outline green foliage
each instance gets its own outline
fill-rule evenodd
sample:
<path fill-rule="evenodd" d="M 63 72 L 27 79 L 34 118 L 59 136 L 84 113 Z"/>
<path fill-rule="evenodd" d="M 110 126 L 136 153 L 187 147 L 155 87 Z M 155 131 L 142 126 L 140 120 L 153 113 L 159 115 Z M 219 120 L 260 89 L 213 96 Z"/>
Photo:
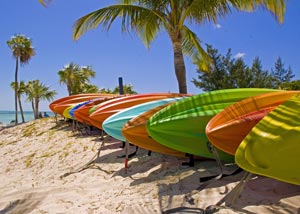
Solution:
<path fill-rule="evenodd" d="M 15 121 L 17 125 L 18 123 L 18 85 L 19 87 L 18 81 L 18 77 L 19 61 L 21 65 L 23 65 L 29 63 L 30 59 L 35 55 L 35 51 L 33 47 L 32 46 L 32 42 L 30 38 L 25 37 L 25 35 L 23 35 L 19 34 L 12 37 L 11 40 L 8 40 L 7 43 L 12 52 L 12 54 L 16 61 L 14 86 L 15 94 Z M 24 117 L 22 117 L 23 121 L 24 123 Z"/>
<path fill-rule="evenodd" d="M 289 82 L 285 82 L 281 84 L 281 88 L 285 90 L 300 90 L 300 80 L 296 80 Z"/>
<path fill-rule="evenodd" d="M 293 79 L 295 75 L 294 75 L 290 66 L 289 65 L 288 69 L 284 68 L 284 63 L 283 63 L 281 58 L 280 57 L 276 60 L 274 69 L 272 69 L 272 75 L 274 79 L 274 87 L 277 88 L 282 88 L 284 83 L 289 82 Z"/>
<path fill-rule="evenodd" d="M 96 77 L 95 76 L 96 72 L 94 70 L 93 71 L 91 66 L 79 66 L 79 65 L 72 62 L 68 65 L 58 72 L 59 78 L 59 82 L 66 85 L 69 95 L 71 95 L 83 93 L 93 93 L 98 91 L 98 87 L 92 84 L 90 84 L 90 78 Z"/>
<path fill-rule="evenodd" d="M 269 88 L 280 89 L 278 88 L 294 89 L 298 87 L 297 82 L 292 84 L 287 84 L 294 76 L 292 71 L 290 67 L 287 69 L 284 68 L 281 59 L 277 60 L 275 64 L 275 70 L 271 72 L 267 70 L 263 70 L 261 61 L 257 56 L 253 61 L 251 67 L 246 65 L 242 58 L 234 59 L 232 56 L 230 48 L 225 56 L 220 55 L 217 50 L 208 45 L 207 48 L 207 52 L 212 60 L 212 64 L 210 67 L 208 72 L 204 72 L 203 70 L 197 70 L 198 75 L 198 79 L 193 78 L 192 81 L 196 87 L 200 88 L 204 91 L 210 91 L 229 88 Z"/>
<path fill-rule="evenodd" d="M 155 0 L 120 0 L 119 3 L 101 8 L 86 15 L 78 19 L 74 25 L 73 39 L 77 40 L 86 32 L 99 26 L 108 31 L 116 19 L 120 18 L 122 32 L 132 32 L 136 33 L 148 49 L 152 41 L 158 36 L 160 31 L 165 31 L 168 35 L 172 43 L 173 49 L 175 74 L 177 78 L 179 90 L 180 93 L 187 93 L 186 74 L 186 70 L 183 56 L 185 55 L 191 58 L 193 62 L 202 70 L 208 70 L 210 62 L 210 58 L 201 46 L 201 41 L 193 31 L 188 26 L 188 24 L 196 24 L 200 25 L 207 22 L 216 22 L 219 18 L 231 13 L 233 9 L 251 11 L 253 11 L 259 7 L 269 10 L 276 17 L 278 21 L 283 22 L 283 18 L 285 11 L 285 0 L 254 1 L 242 0 L 230 0 L 218 1 L 214 0 L 208 1 L 182 1 L 165 0 L 161 1 Z"/>
<path fill-rule="evenodd" d="M 26 85 L 26 90 L 25 92 L 27 96 L 27 101 L 30 101 L 32 104 L 32 106 L 34 114 L 35 119 L 38 119 L 39 109 L 39 104 L 41 100 L 53 101 L 51 100 L 53 100 L 55 95 L 56 95 L 56 91 L 52 90 L 49 89 L 51 88 L 47 86 L 38 80 L 31 80 L 33 81 L 28 81 L 28 83 Z"/>
<path fill-rule="evenodd" d="M 120 89 L 119 86 L 116 86 L 113 90 L 109 89 L 102 88 L 99 92 L 102 93 L 114 94 L 118 94 L 120 93 Z M 137 94 L 137 92 L 133 90 L 133 85 L 131 84 L 127 84 L 129 85 L 124 84 L 123 87 L 124 94 Z"/>

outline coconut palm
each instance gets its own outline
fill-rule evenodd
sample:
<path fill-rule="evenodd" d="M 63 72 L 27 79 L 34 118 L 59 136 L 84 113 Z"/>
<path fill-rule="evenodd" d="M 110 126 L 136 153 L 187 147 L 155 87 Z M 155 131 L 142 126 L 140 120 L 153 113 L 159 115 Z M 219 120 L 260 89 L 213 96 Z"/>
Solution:
<path fill-rule="evenodd" d="M 84 66 L 82 67 L 72 62 L 61 70 L 58 73 L 60 80 L 58 81 L 62 84 L 66 84 L 69 96 L 70 95 L 77 94 L 82 92 L 83 88 L 88 84 L 91 77 L 95 77 L 95 71 L 92 70 L 91 66 Z"/>
<path fill-rule="evenodd" d="M 162 0 L 158 1 L 150 0 L 122 0 L 121 3 L 105 7 L 90 13 L 77 20 L 74 27 L 73 39 L 77 40 L 87 31 L 95 28 L 101 25 L 104 29 L 108 31 L 115 20 L 119 17 L 121 18 L 121 27 L 123 32 L 131 31 L 135 31 L 148 48 L 150 44 L 157 36 L 160 31 L 165 30 L 170 38 L 173 46 L 175 74 L 177 78 L 179 90 L 180 93 L 187 93 L 186 76 L 186 72 L 184 60 L 184 54 L 192 58 L 193 62 L 197 64 L 199 68 L 207 70 L 210 61 L 208 56 L 202 47 L 199 39 L 193 31 L 186 25 L 187 23 L 198 24 L 202 24 L 206 22 L 213 22 L 217 23 L 217 20 L 231 13 L 234 9 L 239 10 L 253 11 L 259 7 L 269 10 L 275 16 L 279 22 L 283 21 L 285 10 L 285 0 L 191 0 Z"/>
<path fill-rule="evenodd" d="M 26 83 L 25 85 L 24 81 L 20 81 L 18 88 L 17 94 L 19 106 L 20 107 L 20 111 L 23 124 L 25 121 L 24 114 L 21 101 L 21 96 L 26 93 Z M 15 89 L 15 82 L 12 82 L 11 84 L 11 88 L 14 89 Z"/>
<path fill-rule="evenodd" d="M 49 102 L 53 100 L 55 95 L 56 95 L 56 91 L 52 90 L 51 92 L 50 88 L 38 80 L 32 80 L 34 81 L 29 81 L 27 84 L 27 89 L 26 93 L 27 95 L 27 100 L 31 102 L 34 114 L 34 118 L 37 119 L 39 118 L 39 104 L 41 100 L 45 100 L 49 101 Z"/>
<path fill-rule="evenodd" d="M 14 36 L 10 39 L 12 40 L 7 41 L 7 45 L 8 45 L 12 52 L 12 54 L 16 61 L 15 74 L 15 81 L 13 82 L 17 83 L 17 84 L 13 85 L 15 86 L 15 123 L 17 124 L 18 123 L 18 74 L 19 62 L 21 66 L 30 62 L 28 61 L 35 55 L 35 51 L 33 47 L 32 48 L 32 43 L 31 39 L 19 34 L 19 35 Z"/>

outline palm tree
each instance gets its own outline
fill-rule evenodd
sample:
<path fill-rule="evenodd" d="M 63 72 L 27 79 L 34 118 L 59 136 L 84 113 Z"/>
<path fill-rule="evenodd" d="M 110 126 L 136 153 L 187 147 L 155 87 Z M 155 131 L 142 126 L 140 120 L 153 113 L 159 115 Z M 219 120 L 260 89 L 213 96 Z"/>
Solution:
<path fill-rule="evenodd" d="M 72 62 L 61 70 L 58 73 L 60 79 L 60 83 L 66 84 L 69 96 L 70 95 L 76 94 L 84 92 L 84 90 L 85 86 L 89 84 L 89 80 L 91 77 L 95 77 L 95 71 L 92 70 L 91 66 L 79 66 L 79 65 Z"/>
<path fill-rule="evenodd" d="M 35 51 L 33 47 L 32 48 L 32 43 L 31 39 L 26 37 L 23 35 L 16 35 L 11 38 L 11 40 L 7 41 L 7 45 L 8 45 L 12 52 L 12 54 L 16 61 L 15 76 L 15 96 L 15 122 L 17 125 L 18 121 L 18 73 L 19 61 L 21 66 L 22 65 L 29 63 L 29 60 L 35 55 Z"/>
<path fill-rule="evenodd" d="M 25 81 L 20 81 L 18 88 L 17 94 L 18 100 L 19 105 L 21 114 L 22 122 L 23 123 L 25 122 L 23 110 L 21 100 L 21 96 L 26 93 L 26 86 L 24 82 Z M 11 88 L 14 89 L 15 89 L 15 82 L 12 82 L 11 84 Z"/>
<path fill-rule="evenodd" d="M 34 118 L 37 119 L 39 118 L 39 104 L 41 100 L 45 100 L 49 101 L 49 102 L 53 100 L 55 95 L 56 95 L 56 91 L 51 91 L 49 87 L 42 83 L 38 80 L 32 80 L 34 81 L 29 81 L 27 84 L 27 100 L 31 102 L 32 102 L 32 106 L 34 114 Z"/>
<path fill-rule="evenodd" d="M 149 47 L 150 43 L 155 39 L 160 31 L 165 30 L 170 38 L 173 46 L 175 74 L 177 78 L 179 90 L 180 93 L 187 93 L 186 74 L 186 70 L 183 56 L 184 54 L 192 58 L 193 62 L 197 64 L 201 69 L 207 70 L 210 61 L 209 57 L 201 46 L 201 42 L 194 32 L 185 24 L 188 22 L 190 23 L 201 24 L 212 21 L 217 23 L 218 18 L 221 18 L 231 13 L 233 9 L 242 10 L 253 11 L 260 6 L 270 11 L 276 17 L 279 22 L 283 22 L 285 10 L 285 0 L 191 0 L 162 0 L 158 1 L 150 0 L 121 0 L 122 4 L 117 4 L 105 7 L 90 13 L 77 20 L 74 26 L 73 40 L 77 40 L 87 31 L 95 28 L 101 25 L 107 32 L 117 17 L 122 17 L 121 25 L 123 33 L 131 30 L 137 33 L 146 46 Z"/>

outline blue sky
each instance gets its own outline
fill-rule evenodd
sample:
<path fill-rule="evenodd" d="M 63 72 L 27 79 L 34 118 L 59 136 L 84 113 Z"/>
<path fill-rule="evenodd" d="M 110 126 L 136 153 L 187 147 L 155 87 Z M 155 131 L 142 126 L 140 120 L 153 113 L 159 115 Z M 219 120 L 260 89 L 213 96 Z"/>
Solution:
<path fill-rule="evenodd" d="M 15 62 L 6 43 L 14 34 L 23 34 L 32 39 L 32 43 L 36 51 L 35 55 L 28 64 L 19 68 L 19 80 L 28 81 L 38 79 L 57 92 L 56 98 L 67 96 L 67 91 L 65 85 L 60 85 L 57 72 L 71 62 L 84 66 L 91 65 L 96 72 L 96 77 L 90 81 L 100 88 L 113 88 L 118 85 L 118 78 L 123 77 L 124 84 L 132 84 L 135 91 L 141 93 L 164 92 L 179 92 L 173 66 L 173 56 L 171 43 L 165 32 L 161 32 L 148 51 L 141 42 L 134 34 L 121 33 L 120 23 L 116 22 L 108 33 L 99 28 L 88 32 L 77 41 L 72 41 L 72 26 L 77 19 L 90 12 L 110 4 L 114 4 L 117 1 L 97 0 L 54 0 L 48 8 L 41 6 L 37 0 L 0 0 L 1 11 L 0 16 L 1 23 L 0 38 L 0 67 L 1 71 L 0 86 L 0 110 L 14 110 L 14 93 L 9 84 L 14 80 Z M 299 22 L 300 18 L 300 3 L 296 0 L 289 0 L 287 6 L 284 24 L 279 24 L 271 14 L 267 11 L 259 9 L 255 12 L 234 12 L 225 18 L 220 19 L 216 25 L 212 23 L 206 23 L 200 26 L 191 26 L 203 43 L 207 43 L 218 49 L 221 54 L 225 54 L 229 48 L 233 49 L 231 54 L 242 56 L 246 63 L 250 66 L 255 56 L 260 57 L 264 69 L 271 70 L 277 58 L 281 57 L 286 67 L 291 66 L 297 80 L 300 78 L 300 62 L 299 58 L 300 38 Z M 202 92 L 191 83 L 191 79 L 197 76 L 196 67 L 186 58 L 188 92 L 194 94 Z M 40 104 L 41 111 L 48 110 L 48 101 Z M 25 110 L 31 110 L 30 103 L 24 103 Z"/>

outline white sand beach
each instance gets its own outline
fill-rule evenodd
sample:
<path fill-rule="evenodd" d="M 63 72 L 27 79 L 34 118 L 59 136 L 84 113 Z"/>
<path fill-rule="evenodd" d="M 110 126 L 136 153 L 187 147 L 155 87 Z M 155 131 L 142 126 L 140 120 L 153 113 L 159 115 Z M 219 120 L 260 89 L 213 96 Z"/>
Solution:
<path fill-rule="evenodd" d="M 230 194 L 236 187 L 245 172 L 230 176 L 212 182 L 199 191 L 199 178 L 211 175 L 218 175 L 219 170 L 215 161 L 196 161 L 194 167 L 182 166 L 182 162 L 187 160 L 154 153 L 148 156 L 148 151 L 139 149 L 136 156 L 130 159 L 128 170 L 124 169 L 124 159 L 116 156 L 124 154 L 124 149 L 120 148 L 121 142 L 107 136 L 99 157 L 95 163 L 83 168 L 96 154 L 102 142 L 99 132 L 95 131 L 90 135 L 72 131 L 72 124 L 62 121 L 57 122 L 52 118 L 45 118 L 12 127 L 6 128 L 0 131 L 0 214 L 65 214 L 82 213 L 87 214 L 110 213 L 203 213 L 208 206 L 213 205 L 230 206 L 217 210 L 213 213 L 290 213 L 300 214 L 300 186 L 293 185 L 269 178 L 253 175 L 250 181 L 246 183 L 244 189 L 234 203 L 230 204 Z M 130 150 L 134 151 L 134 147 L 130 145 Z"/>

